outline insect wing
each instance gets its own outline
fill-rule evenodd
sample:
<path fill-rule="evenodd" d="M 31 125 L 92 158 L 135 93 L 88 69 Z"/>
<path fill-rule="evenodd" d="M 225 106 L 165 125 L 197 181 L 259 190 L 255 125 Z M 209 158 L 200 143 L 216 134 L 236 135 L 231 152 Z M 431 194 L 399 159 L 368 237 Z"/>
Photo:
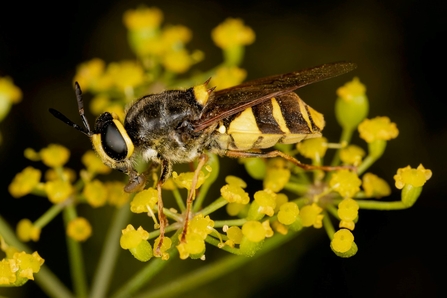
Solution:
<path fill-rule="evenodd" d="M 202 112 L 201 118 L 194 125 L 195 131 L 199 131 L 220 120 L 242 111 L 249 107 L 259 104 L 271 98 L 285 94 L 307 85 L 334 77 L 356 69 L 356 64 L 348 62 L 336 62 L 285 74 L 262 78 L 246 82 L 239 85 L 215 92 L 214 96 L 206 106 Z"/>

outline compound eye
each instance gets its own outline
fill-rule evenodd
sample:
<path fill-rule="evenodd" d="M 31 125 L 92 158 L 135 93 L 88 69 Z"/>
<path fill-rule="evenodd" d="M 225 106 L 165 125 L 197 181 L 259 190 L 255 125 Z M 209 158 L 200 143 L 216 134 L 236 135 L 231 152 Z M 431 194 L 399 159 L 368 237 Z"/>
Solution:
<path fill-rule="evenodd" d="M 127 157 L 128 151 L 127 145 L 125 140 L 120 131 L 114 122 L 110 122 L 102 131 L 101 134 L 102 146 L 107 155 L 111 158 L 117 161 L 123 160 Z"/>

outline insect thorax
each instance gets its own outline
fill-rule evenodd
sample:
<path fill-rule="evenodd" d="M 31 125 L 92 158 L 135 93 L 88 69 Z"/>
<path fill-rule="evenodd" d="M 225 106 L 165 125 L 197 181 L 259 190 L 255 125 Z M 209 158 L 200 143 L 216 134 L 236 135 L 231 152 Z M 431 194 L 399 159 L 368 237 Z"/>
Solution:
<path fill-rule="evenodd" d="M 195 100 L 190 88 L 187 91 L 175 90 L 166 91 L 162 93 L 145 96 L 131 106 L 126 115 L 124 125 L 137 150 L 145 159 L 149 160 L 158 161 L 162 158 L 177 163 L 190 162 L 200 155 L 207 146 L 209 141 L 208 133 L 210 129 L 198 132 L 193 132 L 193 127 L 191 123 L 198 118 L 202 108 Z"/>

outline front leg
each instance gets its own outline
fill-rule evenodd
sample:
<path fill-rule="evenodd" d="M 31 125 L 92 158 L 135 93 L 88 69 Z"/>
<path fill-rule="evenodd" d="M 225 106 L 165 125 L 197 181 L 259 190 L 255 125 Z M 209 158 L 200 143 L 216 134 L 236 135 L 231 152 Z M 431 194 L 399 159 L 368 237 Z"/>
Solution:
<path fill-rule="evenodd" d="M 145 173 L 143 173 L 139 174 L 136 170 L 132 169 L 131 169 L 128 174 L 129 176 L 129 180 L 127 184 L 124 189 L 125 192 L 130 193 L 137 192 L 143 190 L 146 184 L 147 177 L 146 177 Z"/>

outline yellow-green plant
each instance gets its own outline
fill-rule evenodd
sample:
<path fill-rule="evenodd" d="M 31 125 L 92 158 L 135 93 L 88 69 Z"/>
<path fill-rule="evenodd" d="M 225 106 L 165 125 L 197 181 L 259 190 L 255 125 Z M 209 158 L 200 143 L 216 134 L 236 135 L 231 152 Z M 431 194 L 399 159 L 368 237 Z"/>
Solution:
<path fill-rule="evenodd" d="M 279 149 L 292 156 L 300 155 L 311 160 L 313 165 L 322 165 L 328 148 L 337 149 L 331 164 L 355 167 L 356 171 L 342 169 L 332 172 L 315 171 L 307 172 L 280 158 L 267 160 L 252 158 L 240 160 L 252 178 L 263 181 L 263 188 L 251 194 L 246 191 L 247 183 L 235 175 L 227 176 L 218 194 L 210 190 L 219 174 L 219 158 L 210 154 L 207 164 L 199 174 L 197 185 L 199 192 L 193 203 L 191 219 L 187 227 L 186 241 L 179 241 L 182 232 L 186 195 L 181 189 L 191 192 L 191 188 L 194 172 L 175 173 L 163 186 L 165 192 L 171 192 L 178 207 L 163 210 L 169 220 L 165 238 L 158 254 L 154 254 L 153 249 L 158 244 L 157 191 L 153 186 L 132 195 L 123 192 L 124 182 L 103 179 L 110 171 L 92 151 L 87 151 L 81 159 L 85 168 L 78 174 L 65 166 L 70 156 L 70 150 L 60 145 L 52 144 L 38 151 L 26 148 L 24 157 L 34 162 L 41 162 L 49 168 L 43 176 L 40 170 L 29 166 L 15 176 L 9 187 L 10 194 L 15 198 L 31 195 L 46 197 L 54 205 L 36 220 L 22 219 L 14 234 L 0 217 L 0 232 L 1 248 L 6 254 L 0 265 L 0 286 L 19 286 L 34 278 L 50 297 L 73 297 L 73 293 L 56 278 L 43 264 L 43 260 L 36 252 L 30 253 L 24 242 L 38 240 L 46 225 L 61 212 L 64 218 L 75 297 L 128 297 L 141 290 L 172 258 L 205 260 L 207 244 L 237 256 L 212 263 L 202 270 L 177 280 L 176 285 L 162 288 L 166 296 L 174 295 L 218 277 L 248 262 L 251 256 L 274 249 L 306 228 L 324 228 L 330 240 L 330 247 L 336 255 L 344 258 L 354 256 L 358 249 L 354 241 L 355 227 L 359 219 L 359 209 L 392 210 L 409 208 L 415 203 L 432 172 L 420 165 L 416 168 L 406 167 L 398 170 L 394 178 L 396 187 L 402 190 L 401 200 L 393 202 L 378 200 L 391 194 L 391 189 L 385 180 L 366 170 L 384 153 L 387 142 L 399 136 L 397 126 L 387 117 L 367 118 L 369 104 L 365 87 L 357 77 L 338 89 L 335 112 L 342 131 L 339 143 L 333 144 L 325 138 L 310 139 L 295 145 L 280 145 Z M 185 76 L 191 66 L 203 59 L 204 55 L 200 50 L 190 52 L 186 47 L 193 33 L 185 26 L 162 26 L 163 13 L 158 9 L 141 7 L 124 13 L 124 23 L 128 30 L 129 43 L 136 56 L 135 60 L 107 63 L 97 57 L 78 66 L 75 78 L 86 92 L 94 94 L 89 109 L 97 115 L 106 110 L 116 113 L 123 119 L 125 106 L 143 95 L 169 88 L 186 87 L 203 82 L 212 76 L 211 85 L 224 88 L 239 84 L 245 79 L 246 71 L 240 68 L 246 46 L 255 40 L 255 33 L 239 19 L 228 19 L 212 31 L 213 42 L 223 50 L 223 62 L 212 69 Z M 93 234 L 89 220 L 78 214 L 80 204 L 87 204 L 94 208 L 110 205 L 117 209 L 111 222 L 107 223 L 109 229 L 92 283 L 86 280 L 81 244 Z M 121 249 L 127 250 L 139 261 L 149 263 L 114 293 L 107 293 L 117 256 Z M 20 98 L 20 90 L 11 87 L 10 79 L 0 79 L 0 102 L 14 102 Z M 357 131 L 366 143 L 367 151 L 351 143 L 351 137 Z M 131 214 L 148 218 L 144 226 L 135 227 L 129 223 Z M 213 217 L 215 212 L 224 207 L 228 217 L 223 219 Z M 13 89 L 13 95 L 2 95 Z M 150 291 L 142 294 L 150 296 Z"/>

